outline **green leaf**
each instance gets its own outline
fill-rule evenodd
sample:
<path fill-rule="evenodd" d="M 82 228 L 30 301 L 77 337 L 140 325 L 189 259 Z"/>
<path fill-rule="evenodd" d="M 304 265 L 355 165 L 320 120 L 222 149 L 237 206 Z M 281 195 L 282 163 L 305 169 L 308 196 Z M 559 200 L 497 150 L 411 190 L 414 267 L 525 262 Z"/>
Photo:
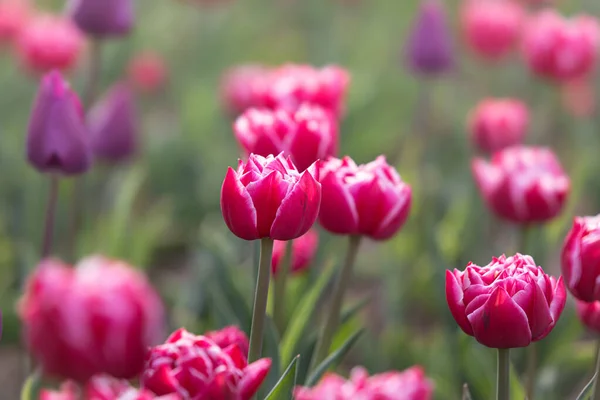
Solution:
<path fill-rule="evenodd" d="M 472 400 L 472 397 L 467 383 L 466 383 L 463 385 L 462 400 Z"/>
<path fill-rule="evenodd" d="M 275 386 L 271 391 L 265 398 L 265 400 L 286 400 L 291 399 L 293 394 L 293 390 L 296 385 L 297 377 L 297 366 L 300 356 L 296 356 L 292 361 Z"/>
<path fill-rule="evenodd" d="M 264 398 L 267 388 L 271 388 L 275 386 L 280 379 L 281 367 L 279 349 L 279 336 L 278 331 L 271 317 L 267 315 L 266 318 L 264 338 L 262 356 L 269 358 L 272 360 L 271 368 L 262 388 L 259 392 L 259 398 Z"/>
<path fill-rule="evenodd" d="M 311 386 L 315 385 L 322 376 L 329 368 L 334 367 L 339 364 L 339 363 L 352 347 L 364 332 L 364 328 L 357 331 L 356 333 L 349 337 L 347 341 L 335 351 L 328 356 L 320 365 L 316 367 L 315 371 L 310 376 L 307 381 L 307 385 Z"/>
<path fill-rule="evenodd" d="M 349 321 L 353 317 L 367 305 L 372 300 L 372 296 L 370 295 L 365 297 L 361 300 L 357 302 L 343 311 L 340 318 L 340 324 L 342 325 Z"/>
<path fill-rule="evenodd" d="M 23 400 L 35 400 L 38 398 L 38 394 L 41 384 L 41 376 L 40 372 L 36 370 L 36 371 L 29 376 L 26 380 L 22 388 L 20 399 Z"/>
<path fill-rule="evenodd" d="M 586 385 L 576 399 L 577 400 L 587 400 L 592 394 L 592 392 L 594 384 L 596 377 L 597 374 L 594 374 L 594 375 L 591 379 Z"/>
<path fill-rule="evenodd" d="M 290 319 L 290 324 L 288 328 L 285 332 L 281 342 L 281 360 L 283 364 L 289 363 L 297 354 L 299 342 L 304 338 L 308 326 L 314 314 L 317 303 L 322 296 L 329 283 L 330 283 L 337 268 L 333 259 L 330 259 L 326 267 L 312 288 L 303 298 L 294 312 Z"/>
<path fill-rule="evenodd" d="M 520 380 L 513 363 L 511 363 L 510 368 L 510 398 L 516 400 L 527 399 L 526 392 Z"/>

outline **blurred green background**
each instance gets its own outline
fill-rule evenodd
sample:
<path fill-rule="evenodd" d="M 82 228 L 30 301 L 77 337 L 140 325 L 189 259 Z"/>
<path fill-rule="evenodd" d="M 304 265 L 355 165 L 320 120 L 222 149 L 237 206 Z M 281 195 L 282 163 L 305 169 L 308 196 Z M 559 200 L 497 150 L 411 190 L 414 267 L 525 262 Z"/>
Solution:
<path fill-rule="evenodd" d="M 408 223 L 394 239 L 381 243 L 365 242 L 359 257 L 348 304 L 369 301 L 345 323 L 338 336 L 340 342 L 361 325 L 368 328 L 339 369 L 343 374 L 355 365 L 364 365 L 373 373 L 420 364 L 436 384 L 436 399 L 459 399 L 463 383 L 468 382 L 474 399 L 491 399 L 495 383 L 495 354 L 461 332 L 448 312 L 444 290 L 444 269 L 464 267 L 470 260 L 484 265 L 500 253 L 528 252 L 548 271 L 558 275 L 560 245 L 574 215 L 597 213 L 600 205 L 599 115 L 575 119 L 562 106 L 559 88 L 530 76 L 517 55 L 499 64 L 490 64 L 472 57 L 460 41 L 456 1 L 446 1 L 455 41 L 457 66 L 453 73 L 436 80 L 421 80 L 405 69 L 402 48 L 419 3 L 415 0 L 242 0 L 206 7 L 173 0 L 138 0 L 138 24 L 130 38 L 106 43 L 103 60 L 102 89 L 123 77 L 128 60 L 138 51 L 151 50 L 163 55 L 170 74 L 163 91 L 138 98 L 143 127 L 143 152 L 133 164 L 115 167 L 99 166 L 85 177 L 86 199 L 85 231 L 76 238 L 77 258 L 96 252 L 125 260 L 148 271 L 171 310 L 171 328 L 183 325 L 197 332 L 239 322 L 248 331 L 243 309 L 250 307 L 255 253 L 254 246 L 231 235 L 223 222 L 219 207 L 219 190 L 227 166 L 234 165 L 240 153 L 231 130 L 231 121 L 220 105 L 219 79 L 226 68 L 251 61 L 273 65 L 289 62 L 323 65 L 334 62 L 348 69 L 353 76 L 341 131 L 341 153 L 350 155 L 358 162 L 367 162 L 383 153 L 393 160 L 404 180 L 414 187 L 414 205 Z M 572 193 L 562 216 L 547 226 L 537 227 L 526 249 L 519 246 L 519 228 L 496 220 L 486 210 L 474 188 L 469 166 L 474 153 L 466 137 L 465 120 L 469 110 L 484 96 L 516 96 L 528 101 L 534 120 L 526 143 L 553 146 L 572 179 Z M 19 328 L 14 306 L 25 274 L 37 264 L 48 181 L 27 165 L 24 155 L 25 131 L 38 80 L 22 74 L 8 51 L 0 59 L 0 302 L 4 316 L 4 331 L 0 351 L 0 387 L 17 389 Z M 540 399 L 573 399 L 591 376 L 594 353 L 592 337 L 585 334 L 569 302 L 559 323 L 550 336 L 539 344 L 540 366 L 537 392 Z M 294 280 L 289 308 L 292 316 L 297 302 L 312 287 L 333 255 L 345 251 L 346 240 L 322 232 L 319 254 L 309 275 Z M 68 246 L 68 220 L 73 182 L 65 179 L 61 186 L 56 255 L 64 254 Z M 583 11 L 600 16 L 598 1 L 564 1 L 558 5 L 566 13 Z M 524 351 L 515 350 L 512 357 L 518 376 L 524 371 Z M 79 70 L 70 74 L 74 87 L 82 88 L 84 72 Z M 424 93 L 430 94 L 430 107 L 420 111 L 417 99 Z M 48 1 L 45 6 L 60 11 L 63 3 Z M 316 333 L 318 318 L 310 328 Z M 425 112 L 427 119 L 415 119 Z"/>

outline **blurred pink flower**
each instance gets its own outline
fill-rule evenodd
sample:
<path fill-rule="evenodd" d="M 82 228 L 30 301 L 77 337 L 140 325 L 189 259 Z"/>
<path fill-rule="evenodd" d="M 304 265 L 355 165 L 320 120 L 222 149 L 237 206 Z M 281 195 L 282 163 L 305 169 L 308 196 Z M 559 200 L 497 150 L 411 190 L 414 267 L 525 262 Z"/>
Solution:
<path fill-rule="evenodd" d="M 426 400 L 432 399 L 433 383 L 427 379 L 422 368 L 415 366 L 401 372 L 397 371 L 391 371 L 375 375 L 369 377 L 368 372 L 362 367 L 353 368 L 349 381 L 334 373 L 327 373 L 314 388 L 303 387 L 297 387 L 294 392 L 294 400 Z"/>
<path fill-rule="evenodd" d="M 247 335 L 239 327 L 235 326 L 228 326 L 219 330 L 206 332 L 204 336 L 216 343 L 220 347 L 224 349 L 232 345 L 236 345 L 247 358 L 249 347 L 249 341 Z"/>
<path fill-rule="evenodd" d="M 252 107 L 259 106 L 258 99 L 264 97 L 268 82 L 268 76 L 269 70 L 264 66 L 253 64 L 248 64 L 232 68 L 226 71 L 221 80 L 221 100 L 224 108 L 233 116 L 243 113 L 247 109 Z"/>
<path fill-rule="evenodd" d="M 318 245 L 318 234 L 316 230 L 312 229 L 305 234 L 296 239 L 293 240 L 292 247 L 292 258 L 291 273 L 300 273 L 306 270 L 310 265 L 316 253 Z M 287 242 L 275 240 L 274 244 L 271 267 L 273 275 L 276 275 L 281 263 L 285 258 Z"/>
<path fill-rule="evenodd" d="M 2 0 L 0 3 L 0 43 L 8 43 L 12 44 L 17 40 L 23 29 L 27 24 L 33 13 L 32 7 L 29 2 L 29 0 Z"/>
<path fill-rule="evenodd" d="M 163 57 L 156 53 L 150 52 L 137 53 L 129 62 L 128 67 L 128 74 L 130 82 L 137 88 L 144 92 L 152 92 L 156 91 L 165 85 L 167 79 L 168 71 Z"/>
<path fill-rule="evenodd" d="M 587 328 L 596 333 L 600 335 L 600 301 L 586 302 L 577 299 L 576 304 L 576 311 L 578 316 L 580 320 Z"/>
<path fill-rule="evenodd" d="M 582 78 L 568 80 L 561 85 L 561 95 L 564 108 L 573 116 L 581 118 L 590 116 L 594 114 L 596 106 L 596 96 L 593 84 L 587 76 Z"/>

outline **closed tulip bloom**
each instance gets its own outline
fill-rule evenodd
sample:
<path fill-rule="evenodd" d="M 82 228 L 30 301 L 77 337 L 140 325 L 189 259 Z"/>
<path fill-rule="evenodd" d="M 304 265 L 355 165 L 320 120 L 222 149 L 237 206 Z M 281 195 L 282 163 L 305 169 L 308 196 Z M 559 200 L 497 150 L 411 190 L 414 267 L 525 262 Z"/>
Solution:
<path fill-rule="evenodd" d="M 297 111 L 291 113 L 281 109 L 274 110 L 253 108 L 248 110 L 235 121 L 234 130 L 236 137 L 247 154 L 253 153 L 264 156 L 282 153 L 289 155 L 299 171 L 304 171 L 318 160 L 335 155 L 338 145 L 338 127 L 337 122 L 324 108 L 304 103 Z"/>
<path fill-rule="evenodd" d="M 84 39 L 82 34 L 71 20 L 63 17 L 48 15 L 42 15 L 31 19 L 21 32 L 17 46 L 17 53 L 22 64 L 28 69 L 34 72 L 44 73 L 54 69 L 63 70 L 68 70 L 75 66 L 79 59 L 84 46 Z"/>
<path fill-rule="evenodd" d="M 514 99 L 485 99 L 479 103 L 476 107 L 470 114 L 468 124 L 472 141 L 478 149 L 484 152 L 495 152 L 514 145 L 520 144 L 523 140 L 529 125 L 529 111 L 526 105 L 522 101 Z"/>
<path fill-rule="evenodd" d="M 566 299 L 566 291 L 562 278 L 556 279 L 544 273 L 543 269 L 536 265 L 532 257 L 519 254 L 514 256 L 494 258 L 490 264 L 481 267 L 470 262 L 464 271 L 446 271 L 446 296 L 448 305 L 453 316 L 460 328 L 467 334 L 474 337 L 480 343 L 491 348 L 511 348 L 524 347 L 547 336 L 554 327 L 564 308 Z"/>
<path fill-rule="evenodd" d="M 560 213 L 566 200 L 570 187 L 570 181 L 553 152 L 549 149 L 538 147 L 513 146 L 493 154 L 491 162 L 481 159 L 475 159 L 472 164 L 473 173 L 480 191 L 489 208 L 499 217 L 517 223 L 531 223 L 548 221 Z"/>
<path fill-rule="evenodd" d="M 31 15 L 31 7 L 28 0 L 4 0 L 0 2 L 0 43 L 13 43 L 19 36 L 22 30 L 27 24 Z"/>
<path fill-rule="evenodd" d="M 562 272 L 569 290 L 578 300 L 589 302 L 600 301 L 600 215 L 592 217 L 576 217 L 563 245 L 561 257 Z"/>
<path fill-rule="evenodd" d="M 90 132 L 92 147 L 95 157 L 101 160 L 115 163 L 128 160 L 136 153 L 138 141 L 138 120 L 133 92 L 127 84 L 121 83 L 114 86 L 89 112 L 87 124 Z"/>
<path fill-rule="evenodd" d="M 135 55 L 129 62 L 128 67 L 128 75 L 130 83 L 142 92 L 154 92 L 164 86 L 168 75 L 168 70 L 164 58 L 158 54 L 151 52 L 144 52 Z"/>
<path fill-rule="evenodd" d="M 532 72 L 542 77 L 561 82 L 584 77 L 592 72 L 597 62 L 600 39 L 600 27 L 596 18 L 586 15 L 576 16 L 568 20 L 553 10 L 547 10 L 538 13 L 527 22 L 523 40 L 523 54 L 529 68 Z"/>
<path fill-rule="evenodd" d="M 206 332 L 204 336 L 211 340 L 220 347 L 224 349 L 232 345 L 236 345 L 246 357 L 247 356 L 249 347 L 249 341 L 247 335 L 239 327 L 235 326 L 228 326 L 219 330 Z"/>
<path fill-rule="evenodd" d="M 58 72 L 54 71 L 43 77 L 30 117 L 27 139 L 27 159 L 39 172 L 73 175 L 84 173 L 91 165 L 92 157 L 88 134 L 85 126 L 82 106 L 77 96 L 70 88 L 68 84 Z"/>
<path fill-rule="evenodd" d="M 408 64 L 412 71 L 419 73 L 436 75 L 446 72 L 452 68 L 454 61 L 454 54 L 453 45 L 451 39 L 452 35 L 448 26 L 446 14 L 442 4 L 437 0 L 422 0 L 420 7 L 412 28 L 410 32 L 406 46 L 405 56 Z"/>
<path fill-rule="evenodd" d="M 45 374 L 84 382 L 94 375 L 105 373 L 117 378 L 130 379 L 135 377 L 141 372 L 148 346 L 158 342 L 163 334 L 163 308 L 158 295 L 143 275 L 125 263 L 95 256 L 83 260 L 74 268 L 57 260 L 49 259 L 43 260 L 28 281 L 25 293 L 20 302 L 19 311 L 24 328 L 25 343 Z"/>
<path fill-rule="evenodd" d="M 316 220 L 319 210 L 321 198 L 321 186 L 315 178 L 317 170 L 313 165 L 300 174 L 289 158 L 285 159 L 283 155 L 263 157 L 251 153 L 247 162 L 240 161 L 237 171 L 230 167 L 223 183 L 221 191 L 221 210 L 227 226 L 237 236 L 246 240 L 269 238 L 276 240 L 292 240 L 306 233 Z"/>
<path fill-rule="evenodd" d="M 579 318 L 583 325 L 592 331 L 596 333 L 600 334 L 600 301 L 586 302 L 578 300 L 576 302 L 576 311 Z"/>
<path fill-rule="evenodd" d="M 464 37 L 472 51 L 483 58 L 494 60 L 504 57 L 514 49 L 520 37 L 525 15 L 523 8 L 518 2 L 507 0 L 464 0 L 461 11 L 461 19 Z"/>
<path fill-rule="evenodd" d="M 150 350 L 141 380 L 142 386 L 158 395 L 177 394 L 183 399 L 212 400 L 249 400 L 256 393 L 268 374 L 272 360 L 264 358 L 248 364 L 242 351 L 234 344 L 224 349 L 206 337 L 194 335 L 180 328 L 170 336 L 164 344 L 155 347 Z"/>
<path fill-rule="evenodd" d="M 323 163 L 319 172 L 323 191 L 319 220 L 324 229 L 336 234 L 355 235 L 364 235 L 376 240 L 382 240 L 389 239 L 402 227 L 408 216 L 411 204 L 411 187 L 403 182 L 397 171 L 387 163 L 384 156 L 380 156 L 375 161 L 362 165 L 358 165 L 349 157 L 338 159 L 332 158 Z"/>
<path fill-rule="evenodd" d="M 318 245 L 318 234 L 316 230 L 311 229 L 305 234 L 296 239 L 293 240 L 292 247 L 292 257 L 291 272 L 296 274 L 301 273 L 309 267 L 316 253 Z M 274 244 L 271 267 L 273 275 L 276 275 L 281 263 L 285 259 L 286 249 L 286 242 L 282 241 L 275 241 Z"/>
<path fill-rule="evenodd" d="M 294 392 L 294 400 L 353 400 L 357 399 L 374 400 L 428 400 L 432 398 L 433 390 L 433 384 L 425 375 L 422 367 L 416 366 L 403 371 L 391 371 L 369 376 L 367 371 L 361 367 L 355 367 L 351 372 L 349 381 L 334 373 L 327 373 L 316 386 L 311 388 L 305 387 L 297 387 Z"/>
<path fill-rule="evenodd" d="M 221 80 L 221 87 L 220 91 L 223 107 L 232 115 L 236 116 L 244 112 L 249 108 L 265 106 L 259 102 L 265 95 L 268 83 L 268 75 L 269 71 L 265 66 L 250 64 L 237 66 L 226 71 Z"/>
<path fill-rule="evenodd" d="M 100 37 L 115 36 L 121 36 L 130 32 L 134 22 L 134 4 L 133 0 L 71 0 L 68 4 L 68 13 L 79 28 L 84 32 L 92 36 Z"/>

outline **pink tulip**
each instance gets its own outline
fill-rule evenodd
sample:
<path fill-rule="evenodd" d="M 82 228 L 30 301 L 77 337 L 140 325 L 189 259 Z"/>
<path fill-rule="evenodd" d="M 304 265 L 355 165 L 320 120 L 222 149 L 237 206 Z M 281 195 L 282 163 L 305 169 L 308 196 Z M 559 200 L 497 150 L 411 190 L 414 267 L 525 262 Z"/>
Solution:
<path fill-rule="evenodd" d="M 505 56 L 515 48 L 520 35 L 524 17 L 524 10 L 519 3 L 508 0 L 464 0 L 461 11 L 462 26 L 467 43 L 476 54 L 486 59 L 496 60 Z"/>
<path fill-rule="evenodd" d="M 236 137 L 247 154 L 253 153 L 264 157 L 282 152 L 286 155 L 289 155 L 299 171 L 303 171 L 315 162 L 333 155 L 337 152 L 338 140 L 338 129 L 337 122 L 327 111 L 320 107 L 304 103 L 297 111 L 290 113 L 281 109 L 272 111 L 267 109 L 249 109 L 235 121 L 234 128 Z"/>
<path fill-rule="evenodd" d="M 364 235 L 377 240 L 389 239 L 398 231 L 407 219 L 411 204 L 411 188 L 402 180 L 397 171 L 386 162 L 385 157 L 380 156 L 374 162 L 358 166 L 349 156 L 342 159 L 332 158 L 322 164 L 320 171 L 321 183 L 323 187 L 323 194 L 319 219 L 322 226 L 331 233 L 350 235 Z"/>
<path fill-rule="evenodd" d="M 230 167 L 223 183 L 221 191 L 221 210 L 227 226 L 237 236 L 246 240 L 269 238 L 276 240 L 292 240 L 306 233 L 316 220 L 319 210 L 321 198 L 321 186 L 316 179 L 316 166 L 312 166 L 300 174 L 289 158 L 285 159 L 282 155 L 263 157 L 251 153 L 246 163 L 240 161 L 237 171 Z"/>
<path fill-rule="evenodd" d="M 516 223 L 523 223 L 542 222 L 552 219 L 560 213 L 569 192 L 570 182 L 553 152 L 546 148 L 513 146 L 494 153 L 491 162 L 481 159 L 475 159 L 472 164 L 473 173 L 480 191 L 485 201 L 492 211 L 500 217 Z"/>
<path fill-rule="evenodd" d="M 575 117 L 580 118 L 589 117 L 594 114 L 596 106 L 596 96 L 594 86 L 588 77 L 565 81 L 561 86 L 561 95 L 563 106 L 568 113 Z"/>
<path fill-rule="evenodd" d="M 576 303 L 576 311 L 578 316 L 581 321 L 587 328 L 596 333 L 600 333 L 600 301 L 596 301 L 588 303 L 583 301 L 577 300 Z"/>
<path fill-rule="evenodd" d="M 494 152 L 510 146 L 520 144 L 525 136 L 529 123 L 529 111 L 526 105 L 521 101 L 514 99 L 485 99 L 479 103 L 471 113 L 468 122 L 471 138 L 476 147 L 484 152 Z"/>
<path fill-rule="evenodd" d="M 167 66 L 163 57 L 156 53 L 148 51 L 134 55 L 128 65 L 128 74 L 130 83 L 140 91 L 150 93 L 158 90 L 165 85 L 168 75 L 168 71 Z"/>
<path fill-rule="evenodd" d="M 292 244 L 292 258 L 291 273 L 297 274 L 306 270 L 310 265 L 316 253 L 318 245 L 318 235 L 317 231 L 311 229 L 305 234 L 294 240 Z M 273 275 L 276 275 L 281 263 L 285 259 L 286 249 L 286 242 L 282 241 L 275 241 L 274 244 L 272 260 L 271 266 Z"/>
<path fill-rule="evenodd" d="M 564 243 L 561 256 L 562 272 L 569 290 L 578 300 L 589 302 L 600 300 L 600 215 L 593 217 L 575 217 L 573 226 L 567 236 Z"/>
<path fill-rule="evenodd" d="M 235 116 L 244 112 L 249 108 L 264 106 L 264 104 L 259 104 L 258 99 L 264 98 L 268 85 L 268 76 L 269 70 L 265 67 L 260 65 L 251 64 L 247 65 L 242 65 L 227 70 L 221 81 L 221 99 L 223 106 L 230 114 Z"/>
<path fill-rule="evenodd" d="M 19 37 L 23 28 L 27 25 L 32 13 L 32 8 L 28 0 L 4 0 L 0 2 L 0 43 L 8 43 L 13 44 L 15 40 Z"/>
<path fill-rule="evenodd" d="M 249 341 L 247 335 L 241 330 L 236 326 L 228 326 L 219 330 L 206 332 L 204 336 L 211 340 L 220 347 L 224 349 L 232 345 L 236 345 L 242 352 L 247 357 L 249 346 Z"/>
<path fill-rule="evenodd" d="M 416 400 L 428 400 L 432 398 L 433 388 L 432 382 L 426 378 L 421 367 L 415 366 L 401 372 L 397 371 L 391 371 L 375 375 L 369 377 L 368 373 L 363 367 L 355 367 L 352 371 L 349 381 L 334 373 L 327 373 L 314 388 L 298 387 L 294 390 L 295 400 Z"/>
<path fill-rule="evenodd" d="M 479 343 L 492 348 L 506 348 L 527 347 L 530 343 L 543 339 L 553 329 L 565 305 L 566 292 L 562 277 L 557 280 L 545 273 L 541 267 L 537 266 L 530 256 L 516 254 L 515 256 L 494 258 L 490 264 L 482 267 L 469 263 L 464 271 L 446 271 L 446 296 L 448 305 L 453 316 L 460 328 L 467 334 L 474 337 Z"/>
<path fill-rule="evenodd" d="M 596 18 L 585 15 L 578 16 L 570 19 L 564 18 L 553 10 L 547 10 L 538 13 L 531 18 L 526 25 L 523 41 L 523 54 L 529 68 L 532 72 L 543 77 L 562 82 L 567 80 L 585 77 L 592 72 L 597 62 L 600 39 L 600 26 Z"/>
<path fill-rule="evenodd" d="M 163 333 L 163 307 L 157 294 L 142 274 L 122 262 L 110 260 L 97 256 L 84 259 L 74 268 L 57 260 L 49 259 L 43 260 L 30 278 L 19 307 L 20 316 L 24 326 L 25 341 L 30 352 L 35 358 L 46 375 L 62 377 L 80 382 L 84 382 L 94 375 L 104 373 L 120 378 L 130 379 L 138 375 L 142 369 L 147 348 L 158 341 Z"/>
<path fill-rule="evenodd" d="M 144 371 L 141 378 L 142 386 L 147 389 L 159 395 L 178 394 L 184 399 L 213 400 L 248 400 L 256 393 L 266 377 L 271 365 L 271 360 L 264 358 L 250 364 L 247 363 L 246 358 L 238 346 L 234 344 L 224 349 L 206 337 L 194 335 L 180 328 L 170 336 L 164 344 L 155 347 L 150 350 Z"/>

